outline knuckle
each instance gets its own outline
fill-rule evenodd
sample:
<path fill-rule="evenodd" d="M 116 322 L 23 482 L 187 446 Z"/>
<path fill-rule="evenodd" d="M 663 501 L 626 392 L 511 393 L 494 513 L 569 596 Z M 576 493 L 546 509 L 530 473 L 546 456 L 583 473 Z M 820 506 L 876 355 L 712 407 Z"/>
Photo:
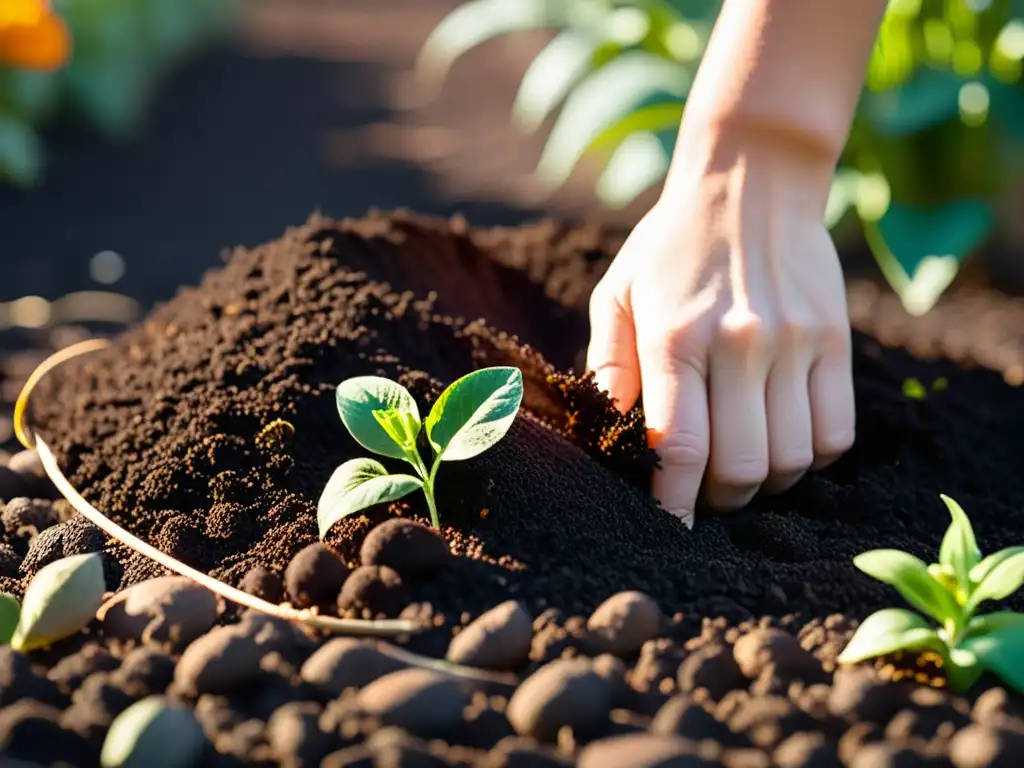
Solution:
<path fill-rule="evenodd" d="M 838 456 L 845 453 L 853 446 L 855 438 L 855 430 L 851 428 L 832 431 L 822 437 L 815 446 L 815 451 L 818 455 L 829 456 Z"/>
<path fill-rule="evenodd" d="M 751 312 L 733 310 L 726 314 L 720 321 L 717 334 L 719 343 L 726 348 L 741 350 L 758 350 L 766 348 L 773 344 L 777 336 L 776 330 L 768 321 Z"/>
<path fill-rule="evenodd" d="M 740 488 L 747 488 L 759 486 L 767 479 L 769 471 L 769 463 L 766 458 L 756 457 L 741 457 L 732 460 L 718 469 L 716 473 L 718 482 L 725 486 Z"/>
<path fill-rule="evenodd" d="M 705 442 L 698 435 L 687 433 L 680 433 L 667 436 L 663 442 L 655 448 L 663 466 L 693 468 L 702 468 L 706 465 L 708 458 L 708 449 Z"/>
<path fill-rule="evenodd" d="M 812 464 L 814 460 L 814 454 L 809 446 L 805 449 L 799 449 L 782 452 L 777 456 L 772 456 L 770 469 L 773 474 L 786 475 L 794 474 L 806 471 Z"/>

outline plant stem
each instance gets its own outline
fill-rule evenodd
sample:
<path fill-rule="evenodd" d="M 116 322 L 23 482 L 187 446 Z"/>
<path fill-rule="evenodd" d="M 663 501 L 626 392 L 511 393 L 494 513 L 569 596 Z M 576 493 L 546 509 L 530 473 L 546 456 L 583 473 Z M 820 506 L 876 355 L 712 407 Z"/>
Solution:
<path fill-rule="evenodd" d="M 409 460 L 420 477 L 423 481 L 423 490 L 427 503 L 433 527 L 439 530 L 440 526 L 438 513 L 434 496 L 434 482 L 437 469 L 440 463 L 439 458 L 435 463 L 429 473 L 417 449 L 413 448 L 409 453 Z"/>

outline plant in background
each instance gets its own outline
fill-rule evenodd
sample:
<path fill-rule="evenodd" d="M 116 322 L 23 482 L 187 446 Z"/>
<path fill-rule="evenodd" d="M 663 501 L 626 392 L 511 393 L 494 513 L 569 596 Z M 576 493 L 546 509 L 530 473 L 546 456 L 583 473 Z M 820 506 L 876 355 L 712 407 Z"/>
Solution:
<path fill-rule="evenodd" d="M 927 311 L 951 282 L 961 262 L 983 242 L 997 224 L 994 203 L 1019 168 L 1024 146 L 1024 90 L 1020 87 L 1024 50 L 1024 3 L 1019 0 L 890 0 L 870 63 L 856 121 L 836 174 L 825 217 L 827 226 L 841 237 L 855 217 L 885 277 L 913 314 Z M 526 131 L 536 131 L 558 111 L 536 173 L 550 192 L 564 183 L 584 156 L 593 156 L 605 165 L 596 192 L 605 205 L 619 209 L 662 181 L 667 171 L 686 97 L 722 1 L 716 0 L 469 0 L 445 18 L 426 41 L 416 67 L 428 88 L 438 89 L 458 57 L 491 38 L 522 29 L 551 28 L 558 32 L 525 73 L 513 109 L 514 118 Z"/>
<path fill-rule="evenodd" d="M 1024 693 L 1024 613 L 1004 612 L 975 615 L 983 601 L 1005 599 L 1024 585 L 1024 547 L 1010 547 L 982 558 L 968 517 L 953 499 L 942 495 L 953 519 L 941 543 L 939 562 L 928 565 L 910 554 L 890 549 L 868 551 L 853 559 L 856 567 L 871 576 L 895 587 L 906 601 L 939 624 L 935 626 L 916 613 L 901 609 L 885 609 L 872 614 L 862 623 L 839 658 L 840 663 L 850 664 L 900 651 L 915 653 L 930 652 L 940 655 L 951 690 L 968 689 L 986 669 L 1018 691 Z"/>
<path fill-rule="evenodd" d="M 416 474 L 390 474 L 380 462 L 367 458 L 349 460 L 338 467 L 329 480 L 318 503 L 318 524 L 321 539 L 338 520 L 377 504 L 394 501 L 420 489 L 424 492 L 434 528 L 440 527 L 434 492 L 437 472 L 442 462 L 466 460 L 481 454 L 504 437 L 514 421 L 523 397 L 522 372 L 515 367 L 495 367 L 478 370 L 453 382 L 435 402 L 425 422 L 426 437 L 435 455 L 429 471 L 420 454 L 417 441 L 424 426 L 415 400 L 403 386 L 386 378 L 371 376 L 350 378 L 337 387 L 336 400 L 341 419 L 351 435 L 361 446 L 381 456 L 403 460 L 412 466 Z"/>
<path fill-rule="evenodd" d="M 153 88 L 172 66 L 226 27 L 234 16 L 240 0 L 8 0 L 0 0 L 0 180 L 24 187 L 35 185 L 41 179 L 45 152 L 38 130 L 54 117 L 78 118 L 112 141 L 128 138 L 141 123 Z"/>

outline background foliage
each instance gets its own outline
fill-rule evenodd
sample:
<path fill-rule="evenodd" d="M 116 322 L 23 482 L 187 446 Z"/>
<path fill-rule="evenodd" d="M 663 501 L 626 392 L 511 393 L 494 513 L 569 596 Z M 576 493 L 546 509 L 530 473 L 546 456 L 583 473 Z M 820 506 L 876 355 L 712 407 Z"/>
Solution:
<path fill-rule="evenodd" d="M 890 0 L 870 63 L 855 123 L 836 173 L 825 221 L 832 230 L 857 222 L 882 271 L 911 313 L 929 310 L 954 277 L 958 266 L 998 227 L 997 203 L 1019 171 L 1024 147 L 1024 90 L 1020 84 L 1024 54 L 1024 0 Z M 620 208 L 661 182 L 666 172 L 688 92 L 721 4 L 720 0 L 469 0 L 444 19 L 425 44 L 417 67 L 430 88 L 440 88 L 450 67 L 467 51 L 493 37 L 524 29 L 550 28 L 558 32 L 526 72 L 512 110 L 516 121 L 529 132 L 551 123 L 550 136 L 536 172 L 551 191 L 564 183 L 584 156 L 595 157 L 604 167 L 595 191 L 607 207 Z"/>
<path fill-rule="evenodd" d="M 128 137 L 143 120 L 151 91 L 168 69 L 224 28 L 233 18 L 241 0 L 52 0 L 53 9 L 65 19 L 74 41 L 73 58 L 65 68 L 53 73 L 24 70 L 0 66 L 0 180 L 28 188 L 41 180 L 45 154 L 39 131 L 49 120 L 60 117 L 80 120 L 114 140 Z"/>

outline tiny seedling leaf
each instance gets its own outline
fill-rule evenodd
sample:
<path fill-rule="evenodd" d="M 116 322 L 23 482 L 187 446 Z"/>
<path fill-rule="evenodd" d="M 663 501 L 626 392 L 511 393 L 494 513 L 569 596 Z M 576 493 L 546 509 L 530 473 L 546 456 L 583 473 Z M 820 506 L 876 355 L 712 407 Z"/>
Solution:
<path fill-rule="evenodd" d="M 956 501 L 945 495 L 940 495 L 949 510 L 952 520 L 942 541 L 940 552 L 940 565 L 951 568 L 960 584 L 966 589 L 970 588 L 970 571 L 981 561 L 981 556 L 972 526 L 966 514 Z"/>
<path fill-rule="evenodd" d="M 101 556 L 95 552 L 61 559 L 47 565 L 36 574 L 26 589 L 19 623 L 11 640 L 11 646 L 16 650 L 24 652 L 50 645 L 80 631 L 91 622 L 102 602 L 105 587 Z"/>
<path fill-rule="evenodd" d="M 162 696 L 150 696 L 131 705 L 114 719 L 104 741 L 101 753 L 101 765 L 105 768 L 187 768 L 198 763 L 206 740 L 203 732 L 190 710 L 170 706 Z"/>
<path fill-rule="evenodd" d="M 402 459 L 407 457 L 407 449 L 405 445 L 397 443 L 375 416 L 375 412 L 396 412 L 409 415 L 409 425 L 415 425 L 414 430 L 418 435 L 420 422 L 419 412 L 414 398 L 403 386 L 386 378 L 373 376 L 363 376 L 349 379 L 339 384 L 336 394 L 337 408 L 344 424 L 354 439 L 363 447 L 380 455 Z"/>
<path fill-rule="evenodd" d="M 983 635 L 965 638 L 958 646 L 973 653 L 981 666 L 998 676 L 1003 682 L 1024 694 L 1024 626 L 1008 626 Z"/>
<path fill-rule="evenodd" d="M 373 416 L 384 431 L 391 437 L 395 444 L 403 447 L 408 454 L 415 450 L 416 440 L 421 428 L 421 423 L 416 415 L 394 409 L 373 411 Z"/>
<path fill-rule="evenodd" d="M 967 625 L 966 636 L 977 636 L 1012 627 L 1018 627 L 1024 629 L 1024 614 L 1010 611 L 1000 611 L 973 617 Z"/>
<path fill-rule="evenodd" d="M 941 584 L 931 576 L 925 563 L 912 555 L 898 550 L 888 549 L 868 551 L 854 558 L 854 566 L 870 576 L 895 587 L 908 603 L 942 624 L 959 614 L 959 607 L 956 603 L 952 594 Z"/>
<path fill-rule="evenodd" d="M 408 475 L 389 475 L 385 467 L 377 461 L 365 457 L 348 461 L 335 470 L 328 482 L 318 504 L 318 523 L 321 540 L 334 524 L 343 518 L 359 512 L 374 505 L 396 500 L 422 487 L 421 479 Z"/>
<path fill-rule="evenodd" d="M 966 690 L 971 687 L 984 672 L 984 668 L 975 654 L 966 648 L 958 646 L 949 650 L 944 656 L 945 670 L 949 687 L 953 692 Z"/>
<path fill-rule="evenodd" d="M 1007 597 L 1017 591 L 1024 583 L 1024 552 L 1018 552 L 1002 559 L 991 569 L 977 585 L 964 607 L 965 612 L 969 615 L 974 612 L 981 603 L 986 600 L 1000 600 Z"/>
<path fill-rule="evenodd" d="M 433 407 L 426 421 L 427 434 L 441 461 L 455 461 L 475 457 L 495 444 L 505 436 L 514 421 L 523 397 L 522 372 L 516 367 L 496 367 L 478 370 L 455 381 L 444 391 Z"/>
<path fill-rule="evenodd" d="M 883 609 L 868 617 L 860 626 L 837 660 L 841 663 L 855 663 L 901 650 L 912 651 L 930 649 L 938 651 L 943 648 L 943 642 L 935 630 L 924 618 L 906 609 Z"/>
<path fill-rule="evenodd" d="M 1024 553 L 1024 546 L 1017 546 L 1003 549 L 992 554 L 986 557 L 976 566 L 970 571 L 970 579 L 973 585 L 979 584 L 986 579 L 989 574 L 998 566 L 1006 560 L 1018 555 Z"/>
<path fill-rule="evenodd" d="M 18 623 L 20 614 L 20 605 L 18 601 L 14 596 L 7 593 L 0 593 L 0 644 L 9 644 L 12 638 Z"/>

